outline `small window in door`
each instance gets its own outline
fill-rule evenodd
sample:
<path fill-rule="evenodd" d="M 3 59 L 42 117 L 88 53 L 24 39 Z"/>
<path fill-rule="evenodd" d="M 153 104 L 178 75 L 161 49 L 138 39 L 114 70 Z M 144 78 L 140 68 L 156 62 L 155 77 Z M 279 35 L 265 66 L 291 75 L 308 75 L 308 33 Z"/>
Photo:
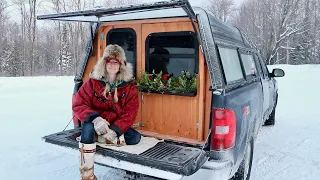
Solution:
<path fill-rule="evenodd" d="M 132 63 L 134 72 L 134 77 L 136 74 L 136 34 L 134 30 L 130 28 L 119 28 L 117 29 L 113 29 L 108 32 L 107 39 L 107 44 L 116 44 L 120 46 L 124 49 L 126 56 L 128 62 Z"/>
<path fill-rule="evenodd" d="M 190 32 L 165 32 L 163 33 L 153 33 L 148 36 L 146 40 L 146 72 L 151 73 L 154 69 L 155 73 L 160 73 L 161 70 L 163 74 L 172 74 L 176 76 L 180 75 L 182 71 L 188 71 L 192 75 L 198 72 L 198 44 L 194 33 Z"/>
<path fill-rule="evenodd" d="M 252 55 L 246 54 L 241 54 L 241 58 L 242 62 L 245 72 L 246 76 L 255 75 L 257 72 L 256 66 Z"/>
<path fill-rule="evenodd" d="M 224 72 L 225 77 L 227 84 L 231 84 L 244 79 L 240 62 L 237 50 L 235 49 L 228 48 L 222 47 L 218 47 L 221 60 Z"/>

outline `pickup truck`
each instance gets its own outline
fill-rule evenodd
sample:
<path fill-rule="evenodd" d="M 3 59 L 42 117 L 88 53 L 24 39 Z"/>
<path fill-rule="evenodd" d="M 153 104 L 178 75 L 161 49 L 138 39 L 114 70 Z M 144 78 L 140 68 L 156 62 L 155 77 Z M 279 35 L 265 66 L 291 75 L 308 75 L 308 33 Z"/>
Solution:
<path fill-rule="evenodd" d="M 123 170 L 135 177 L 144 176 L 165 179 L 206 179 L 215 180 L 219 179 L 248 180 L 250 175 L 254 150 L 254 142 L 262 125 L 274 125 L 276 107 L 278 99 L 278 87 L 275 77 L 284 77 L 284 71 L 280 69 L 274 69 L 269 72 L 264 59 L 239 29 L 219 20 L 211 12 L 199 7 L 192 7 L 187 0 L 174 0 L 147 4 L 132 5 L 110 8 L 99 8 L 84 11 L 42 15 L 38 16 L 37 20 L 46 20 L 86 22 L 91 23 L 90 33 L 75 79 L 74 96 L 83 83 L 87 81 L 95 63 L 102 56 L 103 50 L 107 44 L 117 44 L 123 47 L 127 56 L 127 60 L 132 63 L 135 70 L 135 76 L 138 80 L 142 71 L 151 72 L 150 66 L 153 58 L 160 62 L 165 60 L 168 65 L 166 71 L 174 75 L 186 70 L 197 77 L 197 86 L 195 92 L 187 93 L 175 93 L 163 91 L 141 91 L 139 96 L 141 100 L 136 122 L 132 126 L 144 136 L 163 140 L 144 152 L 137 154 L 107 148 L 97 147 L 95 162 L 99 164 Z M 75 128 L 43 137 L 44 141 L 52 144 L 77 150 L 78 146 L 77 138 L 81 133 L 81 127 L 82 121 L 74 117 L 73 122 Z M 167 54 L 157 54 L 155 49 L 160 46 L 165 49 Z"/>

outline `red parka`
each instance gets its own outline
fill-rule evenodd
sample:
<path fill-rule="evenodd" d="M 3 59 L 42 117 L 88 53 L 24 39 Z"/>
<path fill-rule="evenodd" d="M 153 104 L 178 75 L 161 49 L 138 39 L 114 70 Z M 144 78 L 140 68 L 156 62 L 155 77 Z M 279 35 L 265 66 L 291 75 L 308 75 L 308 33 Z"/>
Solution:
<path fill-rule="evenodd" d="M 75 99 L 72 105 L 72 108 L 75 115 L 82 122 L 92 122 L 95 118 L 99 116 L 107 120 L 110 124 L 110 128 L 116 132 L 118 136 L 122 135 L 125 131 L 131 127 L 135 120 L 138 112 L 139 107 L 138 90 L 134 83 L 132 79 L 132 65 L 128 63 L 123 58 L 120 70 L 120 72 L 116 80 L 122 82 L 121 84 L 117 86 L 117 90 L 118 102 L 114 102 L 115 89 L 112 89 L 104 98 L 103 92 L 106 86 L 106 82 L 108 82 L 108 77 L 106 77 L 105 62 L 109 55 L 105 52 L 104 57 L 99 60 L 96 65 L 93 72 L 90 75 L 91 78 L 83 84 L 75 96 Z"/>

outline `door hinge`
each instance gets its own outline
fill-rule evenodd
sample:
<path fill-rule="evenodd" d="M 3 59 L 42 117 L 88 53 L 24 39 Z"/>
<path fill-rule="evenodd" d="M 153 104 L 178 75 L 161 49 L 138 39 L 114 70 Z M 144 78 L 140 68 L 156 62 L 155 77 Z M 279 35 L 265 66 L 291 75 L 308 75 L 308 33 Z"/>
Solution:
<path fill-rule="evenodd" d="M 196 126 L 196 131 L 199 131 L 199 123 L 197 123 Z"/>

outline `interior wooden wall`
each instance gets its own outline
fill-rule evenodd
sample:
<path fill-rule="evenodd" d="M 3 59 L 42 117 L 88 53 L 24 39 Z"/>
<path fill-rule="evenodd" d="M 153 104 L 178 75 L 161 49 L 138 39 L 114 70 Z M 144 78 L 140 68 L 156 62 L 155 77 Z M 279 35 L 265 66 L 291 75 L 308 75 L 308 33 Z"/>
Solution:
<path fill-rule="evenodd" d="M 211 97 L 209 92 L 208 94 L 208 75 L 202 53 L 199 48 L 199 64 L 198 87 L 198 92 L 196 97 L 192 97 L 176 96 L 160 94 L 152 94 L 140 93 L 140 109 L 137 117 L 136 122 L 143 122 L 146 126 L 138 129 L 159 133 L 195 139 L 203 141 L 208 131 L 208 108 L 209 101 L 211 102 Z M 96 47 L 93 56 L 90 57 L 84 73 L 83 80 L 84 82 L 89 79 L 89 75 L 98 59 L 102 57 L 104 48 L 106 47 L 106 38 L 109 31 L 114 28 L 131 28 L 136 31 L 137 41 L 137 55 L 136 74 L 140 77 L 140 72 L 145 70 L 145 42 L 147 37 L 150 33 L 159 32 L 186 31 L 193 31 L 193 28 L 188 18 L 172 18 L 170 19 L 146 20 L 123 22 L 106 23 L 99 29 L 97 37 L 94 42 L 94 47 Z M 102 32 L 105 38 L 104 40 L 99 39 Z"/>
<path fill-rule="evenodd" d="M 154 94 L 144 95 L 144 101 L 142 105 L 142 122 L 147 126 L 143 128 L 143 130 L 184 137 L 200 140 L 203 140 L 203 132 L 204 108 L 203 104 L 204 98 L 204 71 L 203 73 L 204 60 L 202 56 L 200 56 L 199 61 L 198 91 L 196 97 L 188 97 L 167 95 L 163 94 L 163 95 Z M 142 24 L 142 40 L 145 41 L 149 34 L 157 32 L 165 32 L 188 31 L 194 31 L 190 21 L 185 21 L 183 22 L 178 22 L 170 23 L 166 22 L 153 24 L 154 23 Z M 146 59 L 145 55 L 146 47 L 142 46 L 142 59 Z M 144 70 L 145 65 L 145 61 L 142 61 L 142 70 Z"/>

